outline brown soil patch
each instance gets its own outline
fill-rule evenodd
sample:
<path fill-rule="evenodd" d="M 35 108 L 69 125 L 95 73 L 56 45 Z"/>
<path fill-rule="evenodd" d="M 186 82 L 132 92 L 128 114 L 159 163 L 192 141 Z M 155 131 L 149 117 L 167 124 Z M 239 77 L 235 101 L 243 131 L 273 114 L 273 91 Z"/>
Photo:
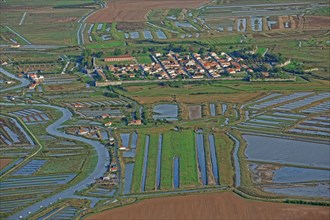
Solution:
<path fill-rule="evenodd" d="M 328 16 L 305 16 L 303 17 L 304 23 L 304 29 L 329 29 L 330 27 L 330 17 Z"/>
<path fill-rule="evenodd" d="M 74 22 L 79 19 L 77 18 L 79 17 L 65 17 L 63 18 L 51 19 L 52 22 L 57 23 L 63 23 Z"/>
<path fill-rule="evenodd" d="M 201 109 L 202 111 L 201 106 L 202 105 L 193 105 L 195 106 L 190 106 L 188 107 L 189 111 L 189 118 L 192 119 L 198 119 L 202 118 Z"/>
<path fill-rule="evenodd" d="M 195 195 L 181 196 L 151 199 L 145 200 L 135 204 L 103 212 L 92 216 L 86 219 L 114 219 L 118 220 L 141 219 L 147 220 L 170 219 L 187 219 L 191 220 L 210 219 L 236 219 L 273 219 L 294 220 L 329 219 L 330 211 L 329 207 L 321 207 L 263 202 L 248 200 L 241 198 L 234 194 L 229 192 L 223 193 L 203 194 Z"/>
<path fill-rule="evenodd" d="M 87 22 L 99 22 L 134 21 L 144 21 L 147 13 L 152 9 L 157 9 L 180 8 L 196 8 L 204 4 L 209 2 L 209 0 L 148 0 L 121 0 L 119 1 L 115 0 L 113 1 L 108 1 L 108 6 L 105 8 L 100 10 L 88 18 Z"/>
<path fill-rule="evenodd" d="M 0 170 L 1 170 L 7 166 L 12 160 L 13 159 L 7 159 L 1 158 L 0 161 Z"/>

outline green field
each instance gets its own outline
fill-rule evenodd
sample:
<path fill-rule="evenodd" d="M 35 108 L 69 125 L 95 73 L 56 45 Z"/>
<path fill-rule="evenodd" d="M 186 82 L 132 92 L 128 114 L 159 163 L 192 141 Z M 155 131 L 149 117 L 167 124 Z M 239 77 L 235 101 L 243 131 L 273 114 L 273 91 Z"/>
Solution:
<path fill-rule="evenodd" d="M 163 135 L 163 142 L 161 162 L 161 190 L 172 190 L 173 174 L 173 157 L 180 156 L 180 187 L 184 188 L 186 187 L 191 188 L 199 185 L 198 180 L 196 155 L 195 150 L 194 132 L 191 129 L 178 132 L 172 131 L 166 131 Z M 155 190 L 156 172 L 157 161 L 158 141 L 159 136 L 161 133 L 154 134 L 154 131 L 150 136 L 150 141 L 148 155 L 147 173 L 146 182 L 146 191 L 151 191 Z M 132 192 L 140 192 L 142 175 L 142 171 L 145 143 L 145 135 L 141 135 L 140 131 L 134 170 Z"/>

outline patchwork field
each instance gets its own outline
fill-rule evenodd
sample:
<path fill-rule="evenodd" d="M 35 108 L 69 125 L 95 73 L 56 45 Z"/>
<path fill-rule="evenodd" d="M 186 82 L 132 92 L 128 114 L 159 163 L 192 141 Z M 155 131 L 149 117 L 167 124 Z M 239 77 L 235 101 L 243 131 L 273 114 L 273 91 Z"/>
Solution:
<path fill-rule="evenodd" d="M 243 199 L 232 193 L 227 192 L 225 193 L 203 194 L 196 195 L 169 197 L 144 200 L 132 205 L 106 211 L 100 213 L 89 217 L 90 220 L 112 218 L 120 220 L 139 219 L 210 219 L 268 219 L 307 220 L 314 219 L 327 220 L 330 213 L 329 207 L 317 207 L 297 205 L 281 204 L 252 201 Z"/>

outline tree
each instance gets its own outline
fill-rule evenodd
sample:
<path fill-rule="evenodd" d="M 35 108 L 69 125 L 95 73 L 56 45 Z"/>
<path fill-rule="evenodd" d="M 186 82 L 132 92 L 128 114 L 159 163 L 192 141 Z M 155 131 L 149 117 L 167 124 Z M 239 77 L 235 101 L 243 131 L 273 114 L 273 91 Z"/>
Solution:
<path fill-rule="evenodd" d="M 117 55 L 122 55 L 123 52 L 122 51 L 120 48 L 116 48 L 114 51 L 114 55 L 119 56 Z"/>
<path fill-rule="evenodd" d="M 201 46 L 198 52 L 199 54 L 203 55 L 205 51 L 206 50 L 202 47 Z"/>

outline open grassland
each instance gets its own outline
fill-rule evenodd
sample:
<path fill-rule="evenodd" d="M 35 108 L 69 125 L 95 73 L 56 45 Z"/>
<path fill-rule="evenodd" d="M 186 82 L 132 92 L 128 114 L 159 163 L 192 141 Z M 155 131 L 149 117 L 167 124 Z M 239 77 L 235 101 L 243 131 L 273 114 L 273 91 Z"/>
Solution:
<path fill-rule="evenodd" d="M 33 43 L 38 44 L 70 45 L 76 44 L 76 33 L 78 26 L 77 22 L 81 17 L 89 12 L 94 7 L 83 7 L 84 4 L 94 3 L 90 0 L 72 1 L 73 0 L 65 1 L 54 1 L 46 0 L 44 1 L 11 1 L 1 2 L 1 25 L 7 25 L 22 35 L 28 40 Z M 21 18 L 26 11 L 24 19 Z M 72 7 L 72 5 L 76 5 L 76 7 Z M 79 5 L 83 5 L 80 8 Z"/>
<path fill-rule="evenodd" d="M 159 135 L 155 134 L 151 134 L 153 135 L 150 135 L 150 140 L 148 157 L 147 172 L 146 187 L 146 191 L 156 190 L 156 173 L 157 161 L 158 143 Z"/>
<path fill-rule="evenodd" d="M 161 178 L 161 189 L 172 189 L 173 173 L 173 167 L 172 165 L 173 157 L 180 157 L 180 185 L 189 187 L 198 185 L 197 162 L 196 157 L 194 132 L 191 130 L 186 130 L 179 132 L 171 131 L 164 134 L 163 145 L 162 157 Z"/>
<path fill-rule="evenodd" d="M 140 219 L 196 219 L 283 219 L 292 220 L 296 219 L 303 220 L 317 219 L 322 220 L 328 219 L 330 212 L 329 207 L 319 207 L 296 205 L 262 202 L 243 199 L 232 193 L 228 192 L 223 192 L 225 193 L 202 194 L 183 196 L 157 198 L 153 199 L 148 199 L 132 205 L 106 211 L 100 213 L 89 217 L 88 219 L 104 219 L 110 216 L 115 219 L 119 220 Z"/>
<path fill-rule="evenodd" d="M 322 80 L 314 80 L 311 82 L 300 80 L 296 82 L 284 82 L 280 83 L 276 82 L 254 83 L 240 81 L 238 82 L 232 82 L 228 81 L 224 82 L 218 82 L 194 84 L 173 83 L 173 86 L 161 86 L 155 83 L 142 85 L 123 85 L 123 89 L 115 88 L 116 92 L 130 97 L 142 104 L 150 104 L 162 101 L 166 102 L 176 100 L 177 102 L 190 103 L 199 103 L 209 101 L 220 101 L 232 103 L 244 103 L 266 92 L 289 92 L 313 90 L 316 91 L 327 91 L 329 87 L 328 81 Z"/>
<path fill-rule="evenodd" d="M 156 1 L 140 0 L 136 1 L 128 0 L 122 0 L 120 1 L 108 1 L 108 6 L 105 8 L 100 10 L 89 18 L 87 22 L 99 22 L 134 21 L 144 21 L 147 14 L 151 9 L 174 8 L 196 8 L 210 1 L 208 0 L 196 0 L 178 1 L 170 0 Z"/>
<path fill-rule="evenodd" d="M 215 143 L 217 156 L 218 160 L 218 164 L 220 175 L 220 184 L 222 185 L 226 185 L 230 186 L 233 185 L 234 171 L 232 160 L 233 143 L 228 137 L 228 136 L 223 133 L 218 132 L 220 133 L 215 133 Z"/>

